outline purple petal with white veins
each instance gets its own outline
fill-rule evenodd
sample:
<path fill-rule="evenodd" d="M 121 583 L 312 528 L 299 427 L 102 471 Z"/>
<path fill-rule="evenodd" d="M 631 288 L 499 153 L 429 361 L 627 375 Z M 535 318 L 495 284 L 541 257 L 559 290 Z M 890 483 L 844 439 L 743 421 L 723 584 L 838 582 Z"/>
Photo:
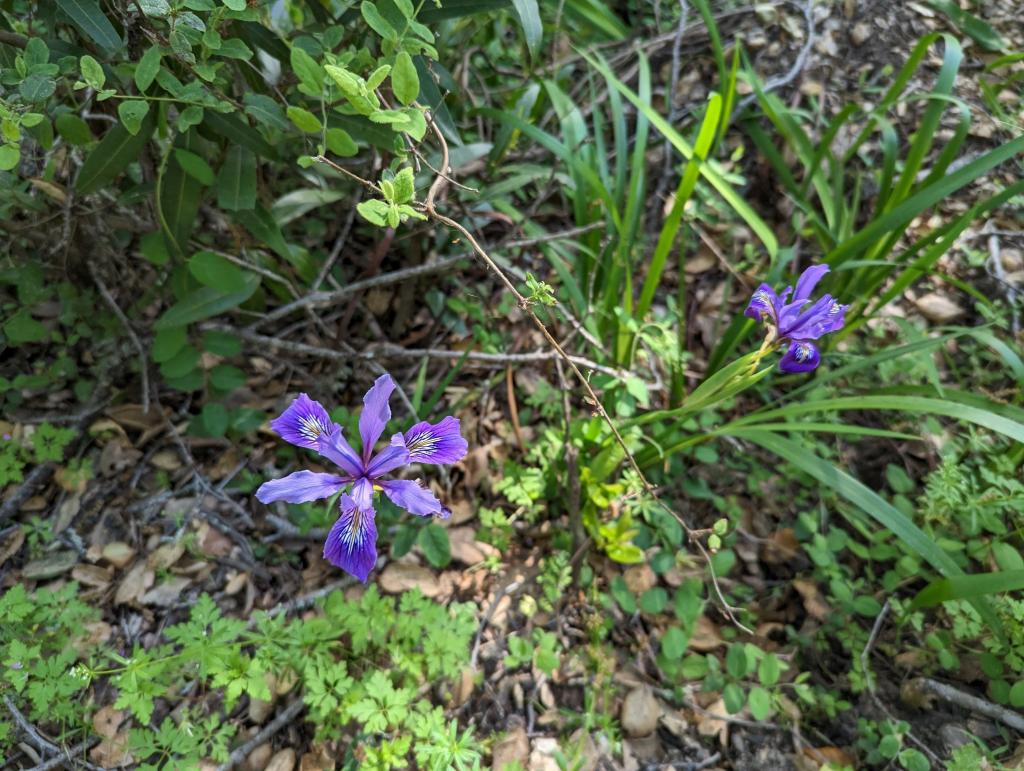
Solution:
<path fill-rule="evenodd" d="M 832 296 L 826 294 L 797 316 L 787 319 L 784 324 L 780 326 L 779 333 L 780 337 L 786 337 L 796 340 L 815 340 L 826 334 L 840 329 L 844 326 L 846 306 L 836 302 Z"/>
<path fill-rule="evenodd" d="M 389 480 L 380 483 L 385 495 L 397 506 L 417 516 L 439 515 L 443 518 L 450 516 L 450 511 L 444 507 L 432 492 L 415 481 L 407 480 Z"/>
<path fill-rule="evenodd" d="M 390 375 L 384 374 L 377 379 L 374 384 L 364 396 L 364 408 L 359 420 L 359 428 L 362 441 L 362 456 L 364 464 L 368 464 L 373 453 L 374 446 L 382 434 L 388 421 L 392 418 L 389 403 L 390 394 L 395 390 L 395 385 Z"/>
<path fill-rule="evenodd" d="M 812 343 L 800 341 L 792 341 L 779 364 L 781 370 L 788 373 L 801 373 L 811 371 L 817 368 L 820 363 L 820 354 L 816 346 Z"/>
<path fill-rule="evenodd" d="M 376 545 L 377 535 L 374 510 L 359 508 L 353 498 L 344 494 L 341 499 L 341 515 L 329 532 L 324 546 L 323 555 L 328 561 L 365 583 L 376 562 L 377 554 Z"/>
<path fill-rule="evenodd" d="M 409 461 L 428 464 L 452 464 L 462 459 L 467 452 L 468 444 L 461 434 L 459 419 L 449 416 L 436 424 L 422 422 L 415 425 L 404 434 L 396 435 L 391 442 L 403 444 L 409 453 Z"/>
<path fill-rule="evenodd" d="M 332 421 L 324 407 L 305 393 L 301 393 L 278 418 L 271 422 L 271 428 L 275 431 L 286 441 L 294 445 L 316 450 L 319 439 L 324 436 L 328 436 L 340 429 L 338 425 Z"/>
<path fill-rule="evenodd" d="M 409 454 L 405 447 L 400 444 L 395 444 L 396 439 L 402 435 L 397 433 L 392 439 L 392 444 L 385 447 L 371 459 L 366 471 L 368 478 L 375 479 L 381 476 L 409 463 Z"/>
<path fill-rule="evenodd" d="M 771 286 L 763 282 L 753 294 L 745 311 L 744 315 L 757 321 L 763 321 L 767 320 L 773 323 L 777 323 L 777 309 L 780 303 L 780 299 Z"/>
<path fill-rule="evenodd" d="M 358 477 L 362 475 L 364 470 L 364 464 L 359 456 L 343 436 L 343 432 L 340 427 L 331 436 L 324 436 L 317 444 L 315 449 L 324 457 L 334 463 L 352 477 Z"/>
<path fill-rule="evenodd" d="M 354 501 L 356 506 L 363 510 L 372 510 L 373 502 L 373 484 L 366 476 L 355 481 L 349 494 Z"/>
<path fill-rule="evenodd" d="M 256 494 L 256 499 L 265 504 L 281 500 L 291 503 L 300 503 L 327 498 L 337 493 L 350 480 L 332 474 L 320 473 L 304 470 L 292 473 L 282 478 L 268 481 L 261 485 Z"/>
<path fill-rule="evenodd" d="M 797 282 L 796 289 L 794 294 L 793 301 L 803 303 L 807 302 L 812 291 L 824 275 L 828 273 L 830 269 L 828 265 L 824 264 L 810 266 L 802 273 Z"/>

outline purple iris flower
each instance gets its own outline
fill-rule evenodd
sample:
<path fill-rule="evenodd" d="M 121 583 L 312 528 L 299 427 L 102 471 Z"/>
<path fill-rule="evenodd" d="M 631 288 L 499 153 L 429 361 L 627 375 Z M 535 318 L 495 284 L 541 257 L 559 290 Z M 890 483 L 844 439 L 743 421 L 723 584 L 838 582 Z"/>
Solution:
<path fill-rule="evenodd" d="M 793 288 L 788 286 L 781 294 L 777 294 L 769 285 L 762 283 L 754 293 L 745 312 L 746 316 L 769 324 L 772 328 L 772 341 L 787 341 L 788 347 L 780 362 L 780 367 L 784 372 L 795 373 L 813 371 L 820 363 L 820 353 L 813 341 L 828 333 L 836 331 L 843 327 L 845 312 L 849 306 L 840 304 L 831 295 L 826 294 L 809 305 L 811 292 L 820 280 L 829 270 L 828 265 L 816 265 L 806 269 L 798 279 L 792 302 L 786 302 Z"/>
<path fill-rule="evenodd" d="M 418 516 L 438 515 L 445 519 L 451 514 L 428 489 L 411 480 L 381 479 L 385 475 L 411 463 L 453 464 L 465 456 L 468 445 L 460 433 L 460 420 L 450 416 L 435 424 L 420 422 L 404 433 L 395 434 L 388 445 L 375 454 L 373 450 L 391 416 L 389 397 L 396 386 L 389 374 L 380 376 L 364 397 L 364 408 L 358 420 L 363 452 L 357 453 L 344 437 L 342 427 L 332 421 L 324 406 L 301 393 L 271 426 L 284 440 L 294 445 L 313 450 L 339 467 L 341 474 L 319 473 L 303 470 L 264 483 L 256 492 L 256 498 L 265 504 L 281 500 L 291 503 L 301 503 L 329 497 L 352 485 L 340 498 L 340 516 L 330 531 L 324 546 L 324 558 L 364 582 L 375 564 L 377 534 L 373 504 L 374 491 L 380 490 L 396 505 Z"/>

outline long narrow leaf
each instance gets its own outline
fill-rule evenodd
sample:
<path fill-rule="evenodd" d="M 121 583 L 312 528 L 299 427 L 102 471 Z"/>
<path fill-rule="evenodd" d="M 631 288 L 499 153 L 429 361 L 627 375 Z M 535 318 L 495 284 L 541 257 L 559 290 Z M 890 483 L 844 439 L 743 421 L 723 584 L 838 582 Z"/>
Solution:
<path fill-rule="evenodd" d="M 778 248 L 778 243 L 771 228 L 732 187 L 719 172 L 712 161 L 700 165 L 700 173 L 718 192 L 725 201 L 750 228 L 761 241 L 769 255 L 774 258 Z M 603 61 L 584 54 L 584 58 L 594 67 L 639 110 L 645 114 L 655 128 L 662 133 L 688 161 L 694 157 L 693 147 L 670 125 L 668 121 L 649 105 L 644 103 L 631 89 L 620 81 Z"/>

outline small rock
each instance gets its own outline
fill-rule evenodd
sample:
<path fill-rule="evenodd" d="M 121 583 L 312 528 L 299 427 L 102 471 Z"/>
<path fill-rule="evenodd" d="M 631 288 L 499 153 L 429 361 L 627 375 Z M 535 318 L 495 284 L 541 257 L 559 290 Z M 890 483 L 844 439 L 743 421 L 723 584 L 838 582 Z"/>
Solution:
<path fill-rule="evenodd" d="M 775 5 L 770 3 L 759 3 L 754 6 L 753 11 L 761 23 L 765 25 L 770 25 L 775 23 L 778 18 L 778 11 Z"/>
<path fill-rule="evenodd" d="M 457 561 L 470 566 L 483 562 L 486 556 L 497 553 L 496 549 L 488 544 L 476 540 L 476 531 L 469 527 L 459 527 L 448 530 L 452 558 Z"/>
<path fill-rule="evenodd" d="M 629 692 L 623 702 L 621 712 L 621 722 L 623 730 L 626 736 L 633 737 L 647 736 L 655 730 L 661 713 L 661 707 L 650 688 L 645 685 L 635 688 Z"/>
<path fill-rule="evenodd" d="M 131 562 L 135 555 L 135 549 L 125 542 L 116 541 L 107 544 L 102 548 L 101 557 L 118 569 L 122 569 Z"/>
<path fill-rule="evenodd" d="M 267 718 L 270 714 L 273 708 L 273 701 L 265 701 L 261 699 L 251 698 L 248 707 L 247 712 L 249 720 L 256 725 L 261 725 Z"/>
<path fill-rule="evenodd" d="M 508 765 L 517 764 L 521 767 L 526 767 L 530 754 L 529 741 L 524 728 L 520 725 L 511 731 L 494 745 L 492 752 L 492 771 L 502 771 Z"/>
<path fill-rule="evenodd" d="M 266 767 L 266 771 L 293 771 L 296 759 L 295 751 L 289 747 L 276 753 L 270 760 Z"/>
<path fill-rule="evenodd" d="M 947 323 L 961 316 L 965 313 L 964 309 L 954 301 L 944 294 L 933 292 L 916 299 L 915 304 L 918 310 L 925 318 L 934 323 L 939 324 Z"/>
<path fill-rule="evenodd" d="M 554 757 L 555 753 L 559 751 L 559 748 L 557 739 L 545 737 L 538 737 L 533 740 L 533 749 L 529 757 L 529 763 L 528 767 L 529 771 L 560 771 L 559 766 Z"/>
<path fill-rule="evenodd" d="M 272 755 L 272 748 L 269 742 L 266 742 L 256 747 L 248 756 L 245 761 L 244 766 L 247 771 L 264 771 L 268 764 Z"/>
<path fill-rule="evenodd" d="M 53 578 L 62 574 L 73 568 L 79 559 L 74 551 L 58 551 L 40 559 L 31 561 L 23 567 L 22 575 L 25 580 L 37 580 Z"/>
<path fill-rule="evenodd" d="M 871 32 L 870 27 L 865 23 L 861 22 L 854 25 L 850 31 L 850 38 L 853 45 L 858 47 L 864 44 L 871 36 Z"/>

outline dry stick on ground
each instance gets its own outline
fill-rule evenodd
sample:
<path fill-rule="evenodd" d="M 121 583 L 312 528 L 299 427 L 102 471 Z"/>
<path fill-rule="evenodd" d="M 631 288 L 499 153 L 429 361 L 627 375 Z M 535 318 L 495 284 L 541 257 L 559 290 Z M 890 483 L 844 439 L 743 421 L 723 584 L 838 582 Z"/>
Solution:
<path fill-rule="evenodd" d="M 557 358 L 563 358 L 563 354 L 553 351 L 539 351 L 516 354 L 502 354 L 473 351 L 468 352 L 418 348 L 410 349 L 391 344 L 383 344 L 371 350 L 359 352 L 352 349 L 340 351 L 259 334 L 225 324 L 209 322 L 200 325 L 201 330 L 221 331 L 231 333 L 248 342 L 273 348 L 339 361 L 363 360 L 373 362 L 381 360 L 410 358 L 415 359 L 427 358 L 458 361 L 464 358 L 468 361 L 500 366 L 551 361 Z M 569 354 L 569 360 L 584 367 L 621 380 L 629 373 L 599 364 L 583 357 Z"/>
<path fill-rule="evenodd" d="M 291 721 L 301 712 L 305 705 L 301 697 L 292 702 L 278 715 L 251 738 L 232 752 L 226 762 L 217 767 L 217 771 L 228 771 L 244 761 L 249 754 L 257 747 L 275 734 Z"/>
<path fill-rule="evenodd" d="M 146 352 L 129 321 L 100 277 L 92 262 L 87 260 L 87 266 L 92 278 L 104 300 L 121 323 L 138 355 L 141 379 L 143 413 L 148 413 L 150 404 L 150 392 Z"/>
<path fill-rule="evenodd" d="M 436 197 L 445 185 L 445 179 L 437 176 L 429 189 L 422 208 L 429 218 L 458 232 L 463 236 L 483 262 L 490 268 L 513 297 L 551 347 L 568 366 L 579 381 L 599 415 L 608 427 L 642 485 L 646 494 L 679 522 L 687 534 L 689 540 L 700 552 L 706 563 L 714 590 L 724 613 L 736 627 L 750 634 L 754 633 L 739 621 L 735 614 L 735 609 L 726 601 L 713 566 L 710 554 L 700 540 L 706 533 L 690 527 L 686 519 L 661 499 L 656 490 L 646 477 L 618 429 L 588 380 L 572 357 L 564 350 L 532 308 L 532 304 L 517 288 L 483 248 L 468 229 L 454 220 L 438 212 L 435 205 Z M 441 169 L 448 169 L 449 150 L 447 143 L 432 117 L 428 114 L 428 122 L 441 147 L 442 155 Z"/>
<path fill-rule="evenodd" d="M 255 330 L 271 322 L 286 316 L 299 309 L 330 306 L 358 292 L 415 278 L 442 273 L 461 262 L 473 259 L 472 252 L 440 259 L 434 262 L 393 271 L 351 283 L 334 291 L 315 291 L 279 307 L 250 324 L 246 329 Z M 595 229 L 600 223 L 589 225 L 534 238 L 520 240 L 507 243 L 504 248 L 522 248 L 560 239 L 569 238 Z"/>
<path fill-rule="evenodd" d="M 30 771 L 50 771 L 59 767 L 75 763 L 77 756 L 81 755 L 93 745 L 99 742 L 98 738 L 94 737 L 70 748 L 55 757 L 27 770 Z"/>
<path fill-rule="evenodd" d="M 8 696 L 4 696 L 3 701 L 17 726 L 30 742 L 34 746 L 41 752 L 48 755 L 56 755 L 56 764 L 48 767 L 52 768 L 61 765 L 79 764 L 92 771 L 101 771 L 99 767 L 83 760 L 77 760 L 70 757 L 70 752 L 66 753 L 65 751 L 42 736 L 34 726 L 27 720 L 14 703 Z"/>
<path fill-rule="evenodd" d="M 1018 713 L 959 690 L 951 686 L 929 678 L 917 678 L 907 685 L 916 690 L 939 698 L 954 705 L 973 711 L 1000 722 L 1020 732 L 1024 732 L 1024 716 Z"/>

